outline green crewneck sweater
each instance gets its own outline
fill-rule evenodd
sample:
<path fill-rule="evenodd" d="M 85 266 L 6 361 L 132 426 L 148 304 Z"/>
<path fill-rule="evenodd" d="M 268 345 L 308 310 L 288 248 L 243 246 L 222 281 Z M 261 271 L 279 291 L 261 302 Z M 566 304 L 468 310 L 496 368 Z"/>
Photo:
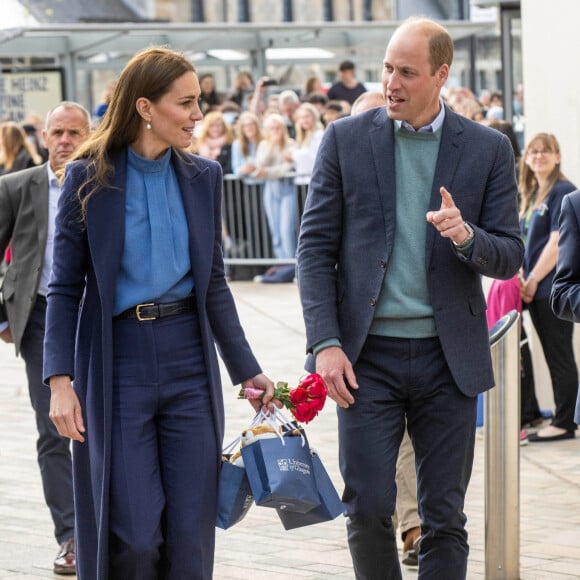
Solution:
<path fill-rule="evenodd" d="M 437 336 L 427 285 L 425 263 L 426 214 L 428 210 L 441 136 L 441 129 L 435 132 L 412 132 L 403 128 L 395 128 L 396 225 L 393 249 L 389 265 L 384 278 L 370 333 L 384 336 L 406 338 L 424 338 Z"/>

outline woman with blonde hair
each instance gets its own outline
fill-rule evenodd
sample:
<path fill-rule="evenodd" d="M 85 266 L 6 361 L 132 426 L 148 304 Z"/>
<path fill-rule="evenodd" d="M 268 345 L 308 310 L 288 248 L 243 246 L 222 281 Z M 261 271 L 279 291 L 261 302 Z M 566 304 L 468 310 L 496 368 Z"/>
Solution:
<path fill-rule="evenodd" d="M 105 118 L 67 165 L 56 222 L 53 269 L 49 286 L 45 344 L 45 380 L 51 388 L 51 416 L 60 434 L 74 440 L 73 456 L 78 580 L 174 580 L 211 579 L 213 569 L 218 478 L 224 429 L 223 393 L 216 348 L 217 343 L 233 383 L 263 389 L 266 405 L 274 395 L 274 385 L 262 372 L 245 338 L 224 273 L 221 239 L 222 171 L 218 163 L 186 153 L 195 127 L 202 117 L 198 102 L 200 89 L 193 65 L 187 58 L 166 48 L 151 47 L 134 56 L 122 71 Z"/>
<path fill-rule="evenodd" d="M 271 236 L 274 255 L 277 259 L 294 258 L 297 242 L 297 196 L 293 180 L 288 174 L 293 168 L 291 157 L 295 142 L 289 138 L 285 120 L 280 114 L 270 114 L 264 120 L 264 129 L 265 137 L 259 144 L 256 155 L 256 170 L 252 173 L 253 177 L 264 179 L 263 203 Z"/>
<path fill-rule="evenodd" d="M 257 115 L 249 111 L 245 111 L 240 115 L 236 124 L 236 131 L 237 137 L 232 144 L 232 172 L 237 175 L 242 176 L 247 176 L 256 170 L 255 160 L 258 146 L 263 138 L 260 120 Z"/>
<path fill-rule="evenodd" d="M 550 425 L 529 436 L 530 442 L 543 442 L 574 438 L 575 434 L 574 411 L 578 386 L 578 374 L 572 345 L 573 323 L 556 317 L 551 308 L 549 299 L 557 261 L 559 234 L 559 217 L 563 197 L 577 188 L 566 178 L 561 169 L 561 155 L 559 145 L 555 137 L 547 133 L 537 133 L 529 142 L 522 157 L 519 182 L 521 200 L 520 207 L 520 224 L 525 246 L 524 261 L 521 276 L 522 300 L 527 304 L 533 324 L 540 340 L 551 378 L 556 410 Z"/>
<path fill-rule="evenodd" d="M 5 122 L 0 124 L 0 175 L 10 173 L 38 165 L 42 162 L 42 158 L 34 148 L 28 141 L 24 129 L 14 122 Z"/>
<path fill-rule="evenodd" d="M 292 157 L 296 174 L 295 183 L 298 185 L 307 185 L 310 181 L 310 177 L 313 170 L 317 152 L 321 142 L 324 130 L 317 108 L 313 105 L 309 103 L 303 103 L 297 110 L 295 114 L 296 146 L 292 153 Z"/>
<path fill-rule="evenodd" d="M 221 165 L 222 169 L 225 174 L 231 173 L 231 145 L 234 139 L 234 135 L 233 130 L 226 121 L 222 111 L 211 111 L 204 116 L 196 143 L 197 153 L 201 156 L 216 161 Z"/>

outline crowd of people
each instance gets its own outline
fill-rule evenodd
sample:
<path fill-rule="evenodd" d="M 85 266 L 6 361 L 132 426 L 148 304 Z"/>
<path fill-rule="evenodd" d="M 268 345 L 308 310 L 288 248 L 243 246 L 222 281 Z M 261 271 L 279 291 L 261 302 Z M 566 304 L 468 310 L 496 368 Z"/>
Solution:
<path fill-rule="evenodd" d="M 257 190 L 267 221 L 273 257 L 282 260 L 294 260 L 301 209 L 299 200 L 304 198 L 324 130 L 332 121 L 350 116 L 353 103 L 368 90 L 357 78 L 355 63 L 347 59 L 337 66 L 337 80 L 327 87 L 318 76 L 309 76 L 301 89 L 281 88 L 275 79 L 263 76 L 255 81 L 248 71 L 240 70 L 231 89 L 218 90 L 214 76 L 210 73 L 200 74 L 200 105 L 204 118 L 196 125 L 189 151 L 206 158 L 218 161 L 224 174 L 232 174 Z M 20 126 L 10 121 L 0 124 L 0 175 L 47 161 L 40 134 L 42 129 L 36 118 Z M 448 105 L 457 112 L 474 120 L 488 124 L 507 134 L 513 142 L 515 153 L 519 157 L 518 137 L 509 122 L 503 120 L 501 93 L 483 90 L 478 98 L 466 88 L 446 88 L 443 94 Z M 274 266 L 254 277 L 256 281 L 271 283 L 290 282 L 295 279 L 293 266 Z M 92 125 L 97 127 L 104 117 L 116 85 L 115 79 L 106 85 L 100 102 L 92 113 Z M 223 233 L 227 248 L 233 247 L 237 240 L 232 240 L 224 222 Z M 281 117 L 285 126 L 278 139 L 273 139 L 272 132 L 276 133 Z M 10 259 L 10 247 L 1 266 L 4 271 Z M 302 188 L 301 195 L 295 194 L 295 187 Z M 521 104 L 517 110 L 524 112 Z"/>
<path fill-rule="evenodd" d="M 368 90 L 357 78 L 355 64 L 349 59 L 338 64 L 336 81 L 326 88 L 318 76 L 308 76 L 302 89 L 282 88 L 274 78 L 263 77 L 255 81 L 247 70 L 239 72 L 232 90 L 218 90 L 214 77 L 208 73 L 200 75 L 203 120 L 196 128 L 190 151 L 219 162 L 225 174 L 232 174 L 256 191 L 264 209 L 274 259 L 292 260 L 295 254 L 300 212 L 299 202 L 304 198 L 324 130 L 332 121 L 351 116 L 353 104 Z M 485 91 L 478 97 L 465 88 L 447 88 L 444 93 L 447 104 L 460 114 L 494 127 L 508 135 L 513 144 L 516 157 L 520 157 L 518 139 L 511 124 L 503 119 L 501 93 Z M 254 276 L 254 280 L 269 283 L 290 282 L 295 279 L 293 266 L 272 266 L 264 273 Z M 232 240 L 224 223 L 224 231 L 229 247 L 235 247 L 239 240 Z M 385 105 L 379 92 L 374 106 Z M 279 128 L 281 119 L 286 128 Z"/>
<path fill-rule="evenodd" d="M 575 437 L 578 376 L 572 349 L 572 325 L 580 316 L 570 262 L 575 186 L 563 175 L 558 140 L 547 132 L 532 136 L 521 153 L 518 135 L 504 118 L 500 95 L 445 87 L 453 57 L 452 37 L 441 25 L 422 17 L 403 22 L 387 45 L 383 67 L 383 93 L 369 92 L 357 79 L 352 61 L 340 63 L 337 81 L 326 91 L 318 78 L 309 78 L 303 91 L 279 88 L 273 79 L 240 72 L 231 91 L 218 91 L 211 74 L 199 74 L 184 56 L 156 46 L 135 55 L 109 90 L 92 131 L 90 114 L 78 103 L 55 103 L 40 131 L 8 122 L 0 124 L 0 249 L 8 269 L 2 287 L 0 337 L 24 357 L 39 434 L 38 456 L 59 549 L 53 570 L 58 574 L 78 573 L 79 579 L 212 578 L 216 489 L 224 419 L 216 343 L 233 382 L 265 391 L 262 402 L 251 401 L 254 410 L 271 408 L 275 393 L 246 340 L 227 284 L 223 259 L 222 174 L 231 173 L 260 188 L 275 258 L 296 260 L 307 338 L 307 368 L 322 375 L 338 408 L 339 451 L 350 549 L 357 578 L 401 578 L 394 533 L 398 524 L 407 564 L 419 565 L 420 576 L 465 579 L 468 549 L 463 504 L 472 469 L 477 395 L 493 385 L 485 301 L 480 276 L 498 278 L 496 318 L 502 314 L 504 292 L 512 292 L 516 309 L 528 308 L 549 366 L 556 408 L 551 424 L 529 436 L 522 430 L 521 441 L 550 442 Z M 529 383 L 522 399 L 521 428 L 542 420 L 528 368 Z M 569 198 L 567 246 L 559 263 L 560 211 Z M 288 270 L 272 269 L 261 281 L 292 281 L 294 264 Z M 296 187 L 309 187 L 300 230 Z"/>

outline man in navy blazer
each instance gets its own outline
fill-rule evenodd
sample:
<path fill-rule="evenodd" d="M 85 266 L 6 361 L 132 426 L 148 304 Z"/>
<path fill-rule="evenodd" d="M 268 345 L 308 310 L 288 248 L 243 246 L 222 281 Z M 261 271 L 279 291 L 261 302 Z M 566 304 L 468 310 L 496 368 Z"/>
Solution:
<path fill-rule="evenodd" d="M 518 272 L 524 254 L 519 232 L 513 152 L 504 135 L 458 116 L 442 104 L 440 92 L 447 79 L 453 55 L 453 42 L 445 29 L 429 19 L 410 19 L 401 25 L 390 40 L 383 65 L 383 90 L 387 105 L 328 125 L 319 151 L 303 216 L 298 251 L 298 277 L 307 335 L 308 368 L 322 374 L 338 407 L 340 467 L 344 482 L 349 545 L 357 578 L 367 580 L 401 578 L 391 517 L 396 503 L 395 464 L 406 421 L 415 448 L 421 530 L 419 578 L 455 580 L 466 577 L 468 548 L 463 505 L 472 467 L 478 394 L 494 385 L 481 276 L 506 279 Z"/>

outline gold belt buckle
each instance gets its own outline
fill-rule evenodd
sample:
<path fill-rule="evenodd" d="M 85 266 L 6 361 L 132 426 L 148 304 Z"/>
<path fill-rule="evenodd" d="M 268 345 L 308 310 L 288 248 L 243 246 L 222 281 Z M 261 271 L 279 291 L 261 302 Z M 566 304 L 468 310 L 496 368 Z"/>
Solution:
<path fill-rule="evenodd" d="M 146 317 L 141 315 L 141 308 L 151 306 L 155 306 L 155 303 L 144 303 L 136 306 L 136 314 L 138 321 L 143 321 L 154 320 L 158 317 L 152 316 L 154 317 Z"/>

